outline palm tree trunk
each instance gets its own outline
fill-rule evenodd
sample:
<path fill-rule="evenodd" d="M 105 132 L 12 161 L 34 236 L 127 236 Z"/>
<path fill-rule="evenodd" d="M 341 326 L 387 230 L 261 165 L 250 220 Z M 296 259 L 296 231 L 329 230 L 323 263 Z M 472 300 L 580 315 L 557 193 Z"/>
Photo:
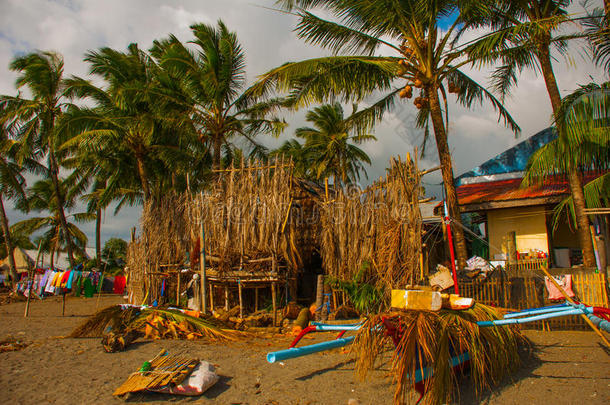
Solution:
<path fill-rule="evenodd" d="M 99 207 L 96 211 L 96 231 L 95 229 L 96 235 L 96 261 L 98 269 L 101 269 L 101 219 L 102 211 Z"/>
<path fill-rule="evenodd" d="M 582 182 L 577 167 L 571 167 L 567 174 L 570 189 L 573 201 L 578 236 L 583 255 L 583 263 L 585 267 L 595 267 L 596 263 L 590 231 L 590 222 L 585 210 L 586 207 Z M 550 49 L 548 44 L 544 44 L 539 47 L 538 57 L 540 62 L 541 68 L 553 110 L 556 115 L 561 106 L 561 97 L 553 70 L 550 55 Z M 561 125 L 556 125 L 560 140 L 565 138 L 564 127 Z"/>
<path fill-rule="evenodd" d="M 9 225 L 3 202 L 2 194 L 0 194 L 0 211 L 2 226 L 7 253 L 7 257 L 9 258 L 9 267 L 10 277 L 12 282 L 17 282 L 18 275 L 14 256 L 14 252 L 11 238 Z"/>
<path fill-rule="evenodd" d="M 148 176 L 146 170 L 145 164 L 142 156 L 137 156 L 137 164 L 138 172 L 144 194 L 144 200 L 147 200 L 150 196 L 150 190 L 148 180 Z"/>
<path fill-rule="evenodd" d="M 72 268 L 75 264 L 73 253 L 73 247 L 71 235 L 70 235 L 64 210 L 64 205 L 65 203 L 63 194 L 59 184 L 59 170 L 55 156 L 51 144 L 49 150 L 50 172 L 53 185 L 55 192 L 61 229 L 66 241 L 66 246 L 70 265 Z"/>
<path fill-rule="evenodd" d="M 222 138 L 219 136 L 214 136 L 213 141 L 213 166 L 214 170 L 220 170 L 221 168 L 221 156 Z"/>
<path fill-rule="evenodd" d="M 450 218 L 461 225 L 461 216 L 454 181 L 451 156 L 448 144 L 447 136 L 437 91 L 433 88 L 427 90 L 430 106 L 430 112 L 434 130 L 442 176 L 445 187 L 447 204 Z M 458 266 L 461 269 L 466 267 L 467 255 L 467 249 L 463 231 L 460 226 L 451 227 L 455 244 Z"/>

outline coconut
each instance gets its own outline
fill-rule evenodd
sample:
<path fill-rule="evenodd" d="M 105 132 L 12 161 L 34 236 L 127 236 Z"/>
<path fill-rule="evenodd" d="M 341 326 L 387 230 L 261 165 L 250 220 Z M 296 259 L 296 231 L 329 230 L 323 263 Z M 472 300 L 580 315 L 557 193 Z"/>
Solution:
<path fill-rule="evenodd" d="M 399 93 L 400 98 L 406 98 L 408 97 L 408 93 L 406 89 L 402 89 Z"/>
<path fill-rule="evenodd" d="M 423 85 L 423 81 L 418 78 L 416 78 L 413 83 L 414 86 L 418 88 L 421 88 Z"/>

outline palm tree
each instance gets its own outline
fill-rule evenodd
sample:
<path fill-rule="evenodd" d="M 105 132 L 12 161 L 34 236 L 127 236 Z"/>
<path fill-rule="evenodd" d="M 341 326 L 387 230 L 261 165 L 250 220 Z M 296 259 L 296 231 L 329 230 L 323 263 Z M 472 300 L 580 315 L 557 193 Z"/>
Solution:
<path fill-rule="evenodd" d="M 59 216 L 60 208 L 56 205 L 55 190 L 53 183 L 49 180 L 39 180 L 27 191 L 27 208 L 20 204 L 16 206 L 27 211 L 49 211 L 49 216 L 32 217 L 14 224 L 11 231 L 29 235 L 41 231 L 43 232 L 39 241 L 45 246 L 51 246 L 51 266 L 53 266 L 53 258 L 55 253 L 64 250 L 71 241 L 80 255 L 85 255 L 85 249 L 87 242 L 87 236 L 73 223 L 68 222 L 68 239 L 63 232 Z M 68 190 L 69 180 L 60 179 L 60 190 L 66 197 L 64 209 L 74 208 L 77 195 Z M 86 222 L 93 219 L 90 213 L 74 213 L 69 216 L 74 222 Z"/>
<path fill-rule="evenodd" d="M 343 108 L 339 102 L 332 104 L 326 104 L 309 111 L 306 115 L 306 120 L 312 123 L 314 127 L 300 127 L 295 132 L 296 136 L 305 140 L 303 148 L 308 160 L 311 164 L 311 169 L 316 179 L 332 176 L 335 187 L 359 180 L 361 170 L 366 175 L 364 164 L 371 164 L 370 159 L 366 153 L 356 145 L 368 140 L 376 140 L 375 136 L 368 134 L 354 134 L 354 125 L 350 117 L 344 118 Z M 354 105 L 354 114 L 357 109 Z"/>
<path fill-rule="evenodd" d="M 22 167 L 16 163 L 14 159 L 18 145 L 14 140 L 9 139 L 8 132 L 4 126 L 0 126 L 0 220 L 2 227 L 4 244 L 6 245 L 6 251 L 9 262 L 10 277 L 12 281 L 17 281 L 18 274 L 17 273 L 13 249 L 13 237 L 11 234 L 8 219 L 4 205 L 4 199 L 15 199 L 23 203 L 26 197 L 24 189 L 25 183 L 25 179 L 22 173 Z"/>
<path fill-rule="evenodd" d="M 562 120 L 558 118 L 562 107 L 562 100 L 555 74 L 553 70 L 551 49 L 564 53 L 567 49 L 567 40 L 582 37 L 580 33 L 565 33 L 560 31 L 571 20 L 565 9 L 571 2 L 570 0 L 524 0 L 520 1 L 496 0 L 490 10 L 488 22 L 495 31 L 478 42 L 463 49 L 473 58 L 482 63 L 494 63 L 498 61 L 502 64 L 492 75 L 493 87 L 504 96 L 516 82 L 518 73 L 526 68 L 539 69 L 545 82 L 557 126 L 558 136 L 563 144 L 569 144 L 568 136 Z M 569 165 L 566 172 L 573 202 L 579 240 L 583 253 L 583 262 L 586 267 L 595 267 L 595 257 L 590 232 L 590 221 L 585 212 L 586 205 L 581 176 L 577 165 Z"/>
<path fill-rule="evenodd" d="M 222 148 L 230 142 L 231 138 L 239 135 L 257 145 L 253 138 L 261 132 L 268 132 L 277 135 L 285 128 L 285 122 L 275 117 L 267 117 L 281 105 L 281 100 L 271 100 L 265 103 L 253 104 L 251 99 L 241 94 L 246 79 L 245 72 L 245 55 L 234 32 L 230 32 L 222 21 L 218 21 L 217 27 L 201 24 L 190 26 L 195 38 L 191 43 L 197 46 L 197 51 L 191 51 L 173 35 L 166 39 L 155 41 L 151 52 L 168 74 L 183 86 L 183 103 L 189 106 L 189 116 L 201 142 L 207 143 L 212 151 L 214 170 L 221 167 Z"/>
<path fill-rule="evenodd" d="M 295 138 L 284 141 L 280 147 L 274 150 L 269 153 L 270 156 L 284 156 L 290 158 L 294 165 L 294 172 L 296 176 L 310 180 L 315 180 L 316 178 L 312 163 L 310 160 L 310 154 L 305 148 L 303 144 L 299 142 L 300 141 Z"/>
<path fill-rule="evenodd" d="M 160 71 L 152 59 L 132 43 L 125 53 L 108 48 L 86 54 L 85 60 L 91 64 L 90 73 L 99 77 L 105 81 L 105 87 L 99 87 L 84 79 L 75 77 L 66 80 L 66 95 L 72 98 L 79 98 L 95 102 L 93 107 L 71 107 L 66 113 L 61 127 L 63 132 L 71 134 L 70 139 L 61 146 L 66 150 L 77 149 L 85 153 L 96 153 L 100 159 L 105 159 L 105 166 L 110 167 L 118 156 L 124 166 L 131 166 L 121 174 L 133 173 L 138 180 L 143 200 L 161 192 L 157 185 L 161 184 L 176 165 L 190 161 L 187 136 L 180 120 L 173 118 L 182 116 L 184 109 L 172 101 L 172 90 L 159 80 Z M 138 199 L 133 189 L 129 198 Z"/>
<path fill-rule="evenodd" d="M 597 171 L 605 173 L 592 180 L 584 186 L 584 195 L 588 207 L 606 207 L 610 205 L 610 171 L 610 137 L 610 81 L 600 85 L 593 83 L 583 86 L 564 98 L 557 119 L 562 121 L 560 125 L 565 129 L 565 137 L 555 139 L 538 150 L 531 156 L 523 183 L 525 187 L 535 183 L 543 183 L 548 176 L 555 175 L 564 175 L 574 166 L 580 171 Z M 570 211 L 572 220 L 575 220 L 573 198 L 569 197 L 558 206 L 555 213 L 555 227 L 559 216 L 566 207 Z M 556 158 L 561 155 L 561 159 Z"/>
<path fill-rule="evenodd" d="M 62 96 L 63 86 L 63 58 L 58 54 L 50 52 L 37 52 L 15 58 L 10 65 L 10 69 L 20 73 L 16 82 L 18 88 L 26 87 L 30 92 L 33 98 L 28 99 L 19 95 L 15 97 L 7 96 L 0 96 L 0 103 L 5 112 L 3 122 L 11 122 L 17 129 L 16 136 L 22 145 L 18 158 L 20 162 L 27 156 L 47 157 L 47 172 L 44 176 L 51 180 L 54 190 L 53 197 L 58 208 L 58 219 L 61 229 L 67 242 L 66 246 L 70 263 L 74 264 L 72 239 L 68 237 L 69 233 L 68 225 L 63 207 L 65 196 L 61 191 L 59 176 L 61 161 L 64 156 L 58 149 L 59 142 L 56 123 L 62 115 L 66 105 Z"/>
<path fill-rule="evenodd" d="M 469 108 L 485 99 L 490 102 L 507 125 L 517 133 L 519 128 L 499 101 L 489 92 L 461 71 L 460 67 L 472 62 L 454 49 L 454 40 L 478 21 L 485 10 L 483 2 L 471 1 L 416 0 L 412 1 L 388 0 L 369 1 L 355 0 L 281 0 L 280 4 L 287 10 L 295 12 L 299 19 L 296 31 L 298 36 L 308 42 L 331 50 L 336 55 L 285 64 L 261 76 L 258 82 L 248 91 L 248 95 L 264 97 L 273 91 L 289 91 L 292 101 L 297 108 L 313 101 L 332 101 L 339 97 L 343 102 L 358 101 L 379 91 L 383 96 L 369 107 L 353 115 L 352 120 L 358 133 L 365 133 L 389 110 L 395 108 L 399 98 L 410 98 L 417 93 L 414 103 L 419 110 L 417 125 L 427 128 L 432 121 L 450 216 L 453 221 L 461 221 L 453 177 L 453 169 L 448 140 L 448 92 L 457 93 L 457 102 Z M 462 267 L 466 265 L 467 251 L 462 229 L 454 226 L 458 264 Z M 336 18 L 328 20 L 306 11 L 313 6 Z M 443 28 L 438 23 L 456 12 L 457 16 L 449 27 Z M 389 50 L 395 56 L 379 56 L 378 51 L 381 47 Z"/>

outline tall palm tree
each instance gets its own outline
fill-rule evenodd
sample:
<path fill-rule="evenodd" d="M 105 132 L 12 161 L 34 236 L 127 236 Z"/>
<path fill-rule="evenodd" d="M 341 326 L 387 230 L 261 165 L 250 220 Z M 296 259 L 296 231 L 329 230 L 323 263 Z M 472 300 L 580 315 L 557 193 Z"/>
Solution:
<path fill-rule="evenodd" d="M 539 70 L 542 74 L 550 100 L 559 136 L 564 144 L 568 144 L 568 136 L 563 120 L 557 119 L 562 107 L 562 100 L 553 67 L 551 51 L 567 52 L 567 40 L 582 37 L 583 33 L 565 33 L 560 30 L 572 21 L 565 8 L 570 4 L 571 0 L 522 0 L 518 1 L 506 0 L 495 0 L 490 9 L 488 22 L 494 31 L 478 42 L 463 49 L 472 57 L 482 63 L 494 63 L 499 61 L 501 65 L 492 75 L 493 87 L 503 95 L 507 94 L 516 82 L 518 73 L 527 68 Z M 583 262 L 586 267 L 595 267 L 595 259 L 590 230 L 590 222 L 585 210 L 586 205 L 581 175 L 577 165 L 571 165 L 566 172 L 574 207 L 579 242 L 583 252 Z"/>
<path fill-rule="evenodd" d="M 364 164 L 371 164 L 370 159 L 366 153 L 356 145 L 369 140 L 376 140 L 375 136 L 368 134 L 354 134 L 354 125 L 350 117 L 344 118 L 343 108 L 339 102 L 332 104 L 326 104 L 315 108 L 306 114 L 306 120 L 312 123 L 314 127 L 300 127 L 295 132 L 296 136 L 305 140 L 304 151 L 311 165 L 311 169 L 316 179 L 332 176 L 335 187 L 359 180 L 361 171 L 366 175 Z"/>
<path fill-rule="evenodd" d="M 453 177 L 453 166 L 448 141 L 448 92 L 457 93 L 457 102 L 469 108 L 485 99 L 498 111 L 501 120 L 517 133 L 519 128 L 500 102 L 489 92 L 461 71 L 460 67 L 472 62 L 454 49 L 454 39 L 482 18 L 485 10 L 483 2 L 474 1 L 415 0 L 411 1 L 391 0 L 364 1 L 360 0 L 283 0 L 278 3 L 298 16 L 297 35 L 309 43 L 319 45 L 332 51 L 336 55 L 285 64 L 263 75 L 248 93 L 253 96 L 266 96 L 273 91 L 288 91 L 295 106 L 300 107 L 314 101 L 331 101 L 338 97 L 347 102 L 361 100 L 370 95 L 382 93 L 382 97 L 370 106 L 354 115 L 352 120 L 359 133 L 365 133 L 389 110 L 395 108 L 400 98 L 410 98 L 416 93 L 414 103 L 419 111 L 417 125 L 427 128 L 431 120 L 439 157 L 449 213 L 453 221 L 461 221 Z M 466 265 L 467 253 L 462 227 L 454 227 L 458 264 L 462 267 Z M 334 20 L 324 19 L 306 10 L 315 7 L 332 16 Z M 457 18 L 447 27 L 441 27 L 440 22 L 455 14 Z M 380 56 L 378 51 L 383 48 L 394 56 Z"/>
<path fill-rule="evenodd" d="M 22 173 L 22 168 L 14 159 L 18 145 L 15 141 L 10 139 L 5 126 L 0 125 L 0 220 L 4 237 L 3 238 L 9 262 L 9 267 L 10 277 L 12 281 L 16 281 L 18 276 L 15 261 L 13 249 L 13 238 L 10 231 L 9 223 L 4 204 L 4 199 L 14 199 L 22 202 L 27 198 L 24 189 L 25 183 L 25 179 Z"/>
<path fill-rule="evenodd" d="M 179 118 L 185 109 L 172 101 L 172 90 L 159 80 L 160 71 L 152 59 L 132 43 L 126 53 L 107 48 L 87 53 L 85 59 L 90 65 L 90 73 L 104 80 L 105 86 L 98 86 L 87 80 L 75 77 L 66 80 L 66 96 L 92 101 L 95 105 L 91 107 L 71 107 L 66 113 L 61 125 L 62 131 L 71 135 L 69 140 L 62 145 L 65 150 L 78 149 L 88 153 L 97 153 L 99 157 L 106 159 L 106 166 L 113 161 L 111 157 L 121 156 L 123 165 L 129 165 L 133 168 L 122 174 L 134 173 L 139 183 L 143 199 L 147 199 L 160 191 L 155 185 L 160 184 L 162 179 L 167 177 L 175 165 L 189 160 L 187 144 L 188 140 Z"/>
<path fill-rule="evenodd" d="M 23 87 L 27 88 L 31 94 L 31 99 L 19 96 L 0 96 L 0 101 L 5 111 L 3 122 L 11 122 L 17 129 L 16 135 L 22 146 L 19 158 L 20 162 L 26 156 L 34 155 L 47 160 L 47 172 L 44 176 L 51 180 L 54 190 L 53 197 L 58 208 L 58 218 L 61 230 L 66 238 L 69 263 L 74 264 L 72 239 L 68 237 L 69 231 L 64 210 L 65 195 L 61 191 L 59 176 L 61 161 L 64 156 L 59 150 L 59 136 L 57 132 L 57 121 L 62 115 L 66 107 L 65 100 L 62 95 L 63 87 L 63 71 L 64 65 L 62 56 L 52 52 L 36 52 L 16 58 L 10 63 L 10 69 L 19 73 L 16 83 L 18 89 Z"/>
<path fill-rule="evenodd" d="M 63 233 L 59 216 L 60 208 L 56 205 L 55 188 L 51 180 L 39 180 L 27 191 L 27 208 L 20 204 L 16 206 L 28 211 L 48 212 L 49 216 L 32 217 L 14 224 L 12 230 L 16 232 L 29 235 L 42 231 L 41 240 L 44 245 L 51 246 L 51 263 L 53 263 L 54 254 L 67 248 L 69 241 L 73 241 L 75 251 L 85 256 L 85 249 L 87 242 L 87 237 L 74 223 L 68 222 L 68 237 Z M 60 178 L 60 191 L 66 196 L 64 209 L 74 208 L 77 194 L 70 192 L 68 185 L 69 181 Z M 91 214 L 86 213 L 74 213 L 68 216 L 75 222 L 86 222 L 93 219 Z"/>
<path fill-rule="evenodd" d="M 609 207 L 610 201 L 610 163 L 610 81 L 600 85 L 593 83 L 583 86 L 564 98 L 557 118 L 565 130 L 565 137 L 555 139 L 538 150 L 531 156 L 523 183 L 526 187 L 534 183 L 543 183 L 548 176 L 555 175 L 565 175 L 571 167 L 575 167 L 582 171 L 597 171 L 603 174 L 587 183 L 583 189 L 586 202 L 589 207 Z M 563 209 L 567 208 L 571 214 L 572 220 L 575 219 L 573 198 L 569 197 L 558 206 L 555 213 L 555 226 Z M 561 155 L 561 159 L 556 158 Z"/>
<path fill-rule="evenodd" d="M 183 85 L 183 102 L 190 107 L 189 116 L 201 142 L 207 143 L 212 151 L 214 169 L 219 169 L 221 165 L 222 149 L 234 137 L 239 135 L 257 145 L 253 138 L 261 132 L 268 132 L 277 135 L 285 128 L 285 122 L 275 117 L 268 117 L 281 104 L 281 100 L 273 100 L 263 103 L 253 104 L 251 99 L 241 94 L 246 81 L 245 68 L 245 55 L 234 32 L 229 31 L 223 21 L 218 21 L 217 26 L 198 24 L 190 26 L 195 39 L 189 42 L 197 47 L 195 52 L 189 49 L 173 35 L 166 39 L 155 41 L 151 52 L 162 66 L 175 81 Z"/>

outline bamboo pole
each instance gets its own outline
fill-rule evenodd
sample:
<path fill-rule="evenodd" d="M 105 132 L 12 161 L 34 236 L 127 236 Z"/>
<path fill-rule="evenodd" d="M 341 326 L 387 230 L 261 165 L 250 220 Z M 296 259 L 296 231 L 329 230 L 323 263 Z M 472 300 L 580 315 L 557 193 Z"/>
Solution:
<path fill-rule="evenodd" d="M 206 273 L 205 250 L 205 235 L 203 219 L 200 217 L 200 249 L 201 247 L 200 256 L 200 273 L 201 285 L 200 289 L 201 293 L 201 310 L 204 315 L 207 311 L 207 299 L 206 295 L 207 291 Z"/>
<path fill-rule="evenodd" d="M 213 312 L 214 310 L 214 294 L 213 285 L 210 281 L 209 286 L 210 305 L 210 311 Z"/>
<path fill-rule="evenodd" d="M 181 273 L 180 268 L 177 273 L 177 279 L 176 298 L 176 305 L 179 306 L 180 306 L 180 297 L 181 277 Z"/>
<path fill-rule="evenodd" d="M 277 325 L 277 312 L 276 293 L 276 283 L 272 281 L 271 288 L 272 296 L 273 316 L 273 326 L 276 327 Z"/>
<path fill-rule="evenodd" d="M 224 286 L 225 304 L 225 311 L 229 312 L 229 291 L 228 284 L 225 284 Z"/>
<path fill-rule="evenodd" d="M 569 303 L 575 304 L 574 300 L 568 296 L 568 295 L 565 291 L 557 282 L 551 275 L 548 271 L 544 265 L 540 268 L 543 272 L 566 299 Z M 610 348 L 610 342 L 602 333 L 598 328 L 585 314 L 581 314 L 581 318 L 583 318 L 588 325 L 597 333 L 605 344 Z"/>
<path fill-rule="evenodd" d="M 242 288 L 242 284 L 240 280 L 238 280 L 238 293 L 239 297 L 240 313 L 240 319 L 243 319 L 243 307 Z"/>

